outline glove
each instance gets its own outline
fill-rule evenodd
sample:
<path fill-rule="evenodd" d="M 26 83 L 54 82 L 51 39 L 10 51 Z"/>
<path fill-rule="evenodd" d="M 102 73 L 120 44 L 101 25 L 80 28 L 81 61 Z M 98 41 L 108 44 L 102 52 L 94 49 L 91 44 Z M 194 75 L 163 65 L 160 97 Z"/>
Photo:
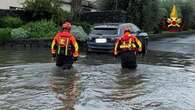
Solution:
<path fill-rule="evenodd" d="M 52 57 L 55 58 L 56 56 L 56 54 L 52 54 Z"/>
<path fill-rule="evenodd" d="M 116 59 L 118 55 L 114 54 L 114 56 Z"/>
<path fill-rule="evenodd" d="M 117 52 L 114 52 L 114 57 L 116 58 L 118 54 Z"/>
<path fill-rule="evenodd" d="M 142 50 L 142 48 L 138 48 L 138 52 L 141 52 Z"/>
<path fill-rule="evenodd" d="M 79 57 L 74 57 L 74 62 L 77 62 L 78 58 Z"/>

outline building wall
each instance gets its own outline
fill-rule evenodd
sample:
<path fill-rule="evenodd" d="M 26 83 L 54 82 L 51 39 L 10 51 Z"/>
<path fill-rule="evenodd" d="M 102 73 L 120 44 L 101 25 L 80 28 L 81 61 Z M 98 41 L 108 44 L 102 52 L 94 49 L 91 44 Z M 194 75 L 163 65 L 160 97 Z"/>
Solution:
<path fill-rule="evenodd" d="M 10 9 L 10 7 L 15 7 L 22 8 L 22 3 L 26 0 L 0 0 L 0 9 Z M 62 10 L 63 9 L 69 12 L 71 11 L 71 5 L 70 4 L 71 0 L 62 0 L 64 1 L 64 5 L 62 6 Z M 88 1 L 93 2 L 97 0 L 85 0 Z M 83 5 L 86 5 L 85 1 Z"/>
<path fill-rule="evenodd" d="M 26 0 L 0 0 L 0 9 L 10 9 L 10 5 L 12 7 L 18 7 L 22 8 L 22 3 Z"/>

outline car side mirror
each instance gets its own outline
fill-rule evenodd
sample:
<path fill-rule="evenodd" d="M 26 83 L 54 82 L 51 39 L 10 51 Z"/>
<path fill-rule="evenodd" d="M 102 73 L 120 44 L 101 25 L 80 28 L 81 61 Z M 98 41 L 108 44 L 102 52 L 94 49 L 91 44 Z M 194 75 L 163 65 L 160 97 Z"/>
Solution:
<path fill-rule="evenodd" d="M 141 30 L 136 32 L 138 33 L 138 34 L 143 32 Z"/>
<path fill-rule="evenodd" d="M 138 33 L 138 36 L 147 36 L 149 35 L 145 32 L 142 32 Z"/>

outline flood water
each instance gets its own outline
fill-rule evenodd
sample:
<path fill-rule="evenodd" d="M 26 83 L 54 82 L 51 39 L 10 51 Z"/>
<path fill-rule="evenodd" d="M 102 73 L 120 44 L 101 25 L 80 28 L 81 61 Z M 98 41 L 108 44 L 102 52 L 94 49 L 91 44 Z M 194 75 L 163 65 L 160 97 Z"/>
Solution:
<path fill-rule="evenodd" d="M 0 56 L 0 110 L 195 110 L 195 54 L 192 52 L 187 52 L 192 49 L 194 45 L 188 42 L 188 46 L 192 45 L 192 47 L 183 51 L 174 51 L 177 50 L 182 50 L 183 46 L 179 46 L 175 49 L 168 48 L 163 44 L 171 41 L 163 40 L 165 41 L 157 41 L 151 42 L 149 47 L 150 49 L 147 55 L 143 57 L 139 55 L 138 62 L 138 68 L 135 70 L 125 70 L 121 68 L 119 59 L 115 59 L 109 54 L 87 54 L 81 51 L 81 55 L 77 64 L 74 64 L 74 68 L 68 71 L 56 67 L 47 48 L 9 48 L 1 47 Z M 175 42 L 183 44 L 185 42 L 180 42 L 177 38 L 176 40 L 171 40 L 173 46 Z"/>

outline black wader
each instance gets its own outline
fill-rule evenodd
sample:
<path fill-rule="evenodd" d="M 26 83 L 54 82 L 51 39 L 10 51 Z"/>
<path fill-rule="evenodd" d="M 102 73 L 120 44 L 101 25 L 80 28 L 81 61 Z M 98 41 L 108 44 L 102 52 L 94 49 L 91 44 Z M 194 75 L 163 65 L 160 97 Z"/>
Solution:
<path fill-rule="evenodd" d="M 137 65 L 136 59 L 136 55 L 135 52 L 127 51 L 128 52 L 123 52 L 120 54 L 121 60 L 121 64 L 122 68 L 135 69 L 136 69 Z"/>
<path fill-rule="evenodd" d="M 60 48 L 60 50 L 58 52 L 56 59 L 56 66 L 63 67 L 63 69 L 68 69 L 72 68 L 73 62 L 74 64 L 74 59 L 73 55 L 70 54 L 70 50 L 68 50 L 68 54 L 67 55 L 63 54 L 65 53 L 65 49 L 64 48 Z"/>

